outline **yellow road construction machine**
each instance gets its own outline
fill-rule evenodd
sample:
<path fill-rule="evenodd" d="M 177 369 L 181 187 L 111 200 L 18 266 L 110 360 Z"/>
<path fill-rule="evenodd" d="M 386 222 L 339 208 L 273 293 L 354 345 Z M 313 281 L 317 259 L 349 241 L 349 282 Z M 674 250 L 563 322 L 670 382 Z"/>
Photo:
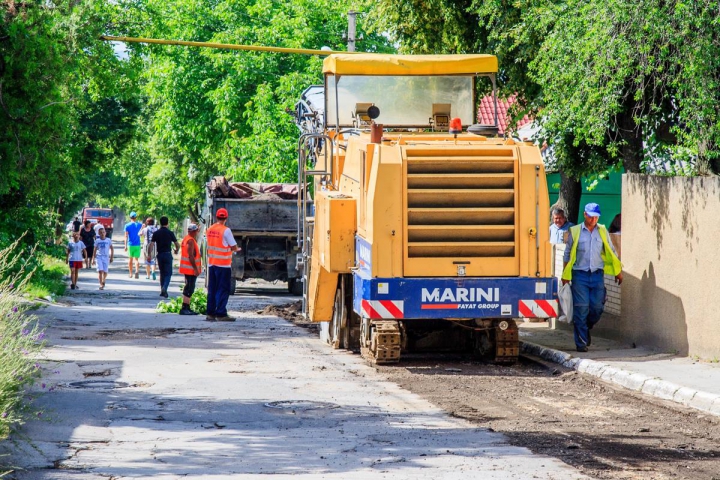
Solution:
<path fill-rule="evenodd" d="M 519 352 L 517 321 L 557 316 L 557 281 L 552 277 L 548 224 L 549 202 L 543 162 L 538 146 L 497 137 L 497 114 L 494 125 L 476 125 L 479 82 L 489 82 L 496 100 L 497 57 L 490 55 L 454 55 L 414 56 L 371 54 L 331 54 L 323 62 L 324 84 L 306 89 L 294 113 L 302 133 L 299 143 L 299 172 L 300 192 L 313 185 L 315 216 L 298 218 L 304 277 L 304 306 L 308 318 L 321 324 L 321 337 L 333 347 L 357 350 L 374 363 L 397 363 L 403 351 L 474 350 L 499 362 L 515 362 Z"/>
<path fill-rule="evenodd" d="M 517 322 L 524 319 L 557 317 L 557 280 L 552 276 L 548 224 L 549 202 L 543 162 L 537 146 L 497 137 L 497 106 L 494 125 L 476 125 L 479 84 L 489 81 L 496 107 L 497 58 L 491 55 L 457 55 L 413 56 L 332 52 L 317 50 L 106 36 L 104 40 L 327 56 L 323 64 L 324 84 L 308 88 L 296 106 L 295 117 L 300 130 L 298 167 L 299 193 L 314 189 L 314 216 L 308 216 L 308 194 L 298 197 L 298 269 L 303 272 L 303 308 L 308 318 L 321 324 L 321 337 L 335 348 L 358 350 L 373 363 L 397 363 L 403 351 L 474 350 L 499 362 L 515 362 L 519 352 Z"/>

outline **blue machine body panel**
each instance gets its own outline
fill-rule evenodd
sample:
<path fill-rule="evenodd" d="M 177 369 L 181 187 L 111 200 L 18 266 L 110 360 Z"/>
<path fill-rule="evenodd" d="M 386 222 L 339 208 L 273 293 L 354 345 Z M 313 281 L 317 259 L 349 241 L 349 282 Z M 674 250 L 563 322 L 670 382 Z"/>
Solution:
<path fill-rule="evenodd" d="M 359 316 L 373 318 L 436 319 L 451 318 L 517 318 L 524 316 L 519 311 L 520 301 L 557 301 L 557 292 L 558 282 L 556 278 L 510 277 L 371 278 L 370 270 L 371 260 L 369 244 L 356 236 L 356 254 L 358 267 L 354 272 L 353 309 Z"/>

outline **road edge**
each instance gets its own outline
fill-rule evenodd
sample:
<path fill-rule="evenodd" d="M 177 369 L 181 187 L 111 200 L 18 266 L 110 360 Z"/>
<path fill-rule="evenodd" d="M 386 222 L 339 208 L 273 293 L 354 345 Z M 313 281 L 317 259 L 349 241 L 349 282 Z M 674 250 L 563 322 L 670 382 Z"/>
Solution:
<path fill-rule="evenodd" d="M 671 382 L 618 368 L 599 361 L 575 357 L 568 353 L 529 342 L 521 341 L 521 352 L 531 354 L 585 374 L 591 375 L 608 383 L 614 384 L 633 391 L 651 396 L 705 412 L 720 417 L 720 395 L 697 390 L 681 386 Z"/>

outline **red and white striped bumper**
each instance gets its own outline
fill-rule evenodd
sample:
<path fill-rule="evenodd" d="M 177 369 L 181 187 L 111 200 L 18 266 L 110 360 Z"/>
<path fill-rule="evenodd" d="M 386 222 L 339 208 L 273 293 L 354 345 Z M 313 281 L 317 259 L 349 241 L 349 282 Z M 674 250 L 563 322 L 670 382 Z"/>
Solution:
<path fill-rule="evenodd" d="M 519 300 L 518 310 L 520 317 L 527 318 L 547 318 L 558 317 L 558 300 Z"/>
<path fill-rule="evenodd" d="M 392 300 L 365 300 L 363 299 L 361 304 L 364 313 L 371 319 L 400 319 L 404 318 L 404 301 Z"/>

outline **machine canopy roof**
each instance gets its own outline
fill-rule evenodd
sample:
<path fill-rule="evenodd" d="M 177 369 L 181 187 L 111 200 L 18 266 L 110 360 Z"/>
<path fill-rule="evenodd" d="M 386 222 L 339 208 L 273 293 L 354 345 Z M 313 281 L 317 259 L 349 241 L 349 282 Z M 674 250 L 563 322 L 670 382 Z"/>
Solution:
<path fill-rule="evenodd" d="M 483 54 L 451 55 L 401 55 L 379 54 L 331 54 L 323 62 L 323 74 L 349 75 L 409 76 L 414 75 L 422 76 L 435 75 L 463 75 L 490 74 L 498 72 L 498 64 L 496 56 Z"/>

